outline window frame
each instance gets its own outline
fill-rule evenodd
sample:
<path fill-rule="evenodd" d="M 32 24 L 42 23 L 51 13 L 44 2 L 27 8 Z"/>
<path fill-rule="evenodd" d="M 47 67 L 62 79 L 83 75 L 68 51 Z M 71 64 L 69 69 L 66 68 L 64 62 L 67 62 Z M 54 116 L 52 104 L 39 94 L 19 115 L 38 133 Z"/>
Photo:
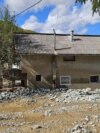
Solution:
<path fill-rule="evenodd" d="M 60 76 L 60 85 L 71 85 L 71 76 L 69 75 L 65 75 L 67 76 Z M 63 84 L 61 80 L 62 77 L 66 77 L 69 78 L 69 83 Z"/>
<path fill-rule="evenodd" d="M 100 81 L 100 76 L 98 75 L 90 75 L 89 78 L 89 82 L 92 83 L 99 83 Z M 94 76 L 98 76 L 98 82 L 91 82 L 91 77 L 93 77 Z"/>
<path fill-rule="evenodd" d="M 42 81 L 42 77 L 41 74 L 37 74 L 36 77 L 36 82 L 41 82 Z M 40 80 L 37 80 L 37 76 L 40 76 Z"/>

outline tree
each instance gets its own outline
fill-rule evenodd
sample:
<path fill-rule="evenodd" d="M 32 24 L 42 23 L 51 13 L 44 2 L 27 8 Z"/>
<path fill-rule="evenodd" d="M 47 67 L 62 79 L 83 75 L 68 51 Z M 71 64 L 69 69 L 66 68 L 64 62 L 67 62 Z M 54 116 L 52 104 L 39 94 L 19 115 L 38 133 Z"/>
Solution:
<path fill-rule="evenodd" d="M 5 10 L 1 10 L 0 13 L 0 66 L 1 74 L 2 74 L 5 67 L 5 63 L 7 67 L 7 63 L 8 64 L 8 68 L 10 68 L 12 66 L 13 58 L 13 33 L 15 29 L 14 25 L 15 21 L 14 22 L 14 17 L 11 16 L 7 7 L 5 8 L 3 9 Z"/>
<path fill-rule="evenodd" d="M 90 0 L 92 4 L 92 6 L 93 14 L 98 12 L 100 15 L 100 0 Z M 82 4 L 84 4 L 89 0 L 76 0 L 76 3 L 78 3 L 78 2 Z"/>

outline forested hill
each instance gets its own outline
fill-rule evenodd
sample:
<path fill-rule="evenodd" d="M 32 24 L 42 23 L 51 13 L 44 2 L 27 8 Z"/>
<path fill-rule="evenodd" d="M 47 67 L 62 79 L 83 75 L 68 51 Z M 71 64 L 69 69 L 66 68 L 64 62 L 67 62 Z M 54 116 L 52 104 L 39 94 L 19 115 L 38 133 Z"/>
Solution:
<path fill-rule="evenodd" d="M 6 28 L 6 31 L 10 31 L 13 27 L 13 32 L 16 32 L 21 33 L 19 32 L 24 33 L 34 33 L 34 31 L 28 30 L 23 29 L 17 26 L 10 22 L 9 22 L 5 25 L 6 27 L 4 27 L 4 30 Z M 3 29 L 4 24 L 4 23 L 1 19 L 0 21 L 0 29 Z M 2 32 L 1 30 L 0 32 Z"/>

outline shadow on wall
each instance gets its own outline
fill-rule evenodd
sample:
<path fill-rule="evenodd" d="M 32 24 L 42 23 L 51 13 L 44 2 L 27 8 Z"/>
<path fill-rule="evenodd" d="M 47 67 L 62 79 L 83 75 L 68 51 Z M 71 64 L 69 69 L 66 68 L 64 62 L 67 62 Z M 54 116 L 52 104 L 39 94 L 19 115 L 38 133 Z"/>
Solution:
<path fill-rule="evenodd" d="M 32 68 L 34 67 L 25 59 L 23 59 L 22 67 L 22 71 L 26 72 L 27 74 L 28 86 L 31 88 L 49 88 L 47 87 L 51 88 L 51 84 L 43 77 L 42 76 L 42 81 L 36 81 L 36 75 L 40 74 Z"/>

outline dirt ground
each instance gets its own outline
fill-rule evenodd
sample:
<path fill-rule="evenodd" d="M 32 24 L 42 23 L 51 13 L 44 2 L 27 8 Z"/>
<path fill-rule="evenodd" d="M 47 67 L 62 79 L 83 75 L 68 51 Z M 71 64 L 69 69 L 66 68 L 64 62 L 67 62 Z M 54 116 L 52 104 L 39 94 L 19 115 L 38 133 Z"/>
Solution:
<path fill-rule="evenodd" d="M 76 124 L 81 122 L 82 121 L 88 116 L 91 120 L 93 116 L 100 115 L 100 103 L 96 102 L 97 103 L 87 102 L 68 103 L 60 104 L 58 103 L 53 100 L 48 99 L 48 97 L 35 95 L 33 98 L 23 98 L 11 101 L 8 102 L 8 101 L 1 103 L 0 104 L 0 133 L 44 133 L 67 133 L 67 129 L 72 127 Z M 87 122 L 88 129 L 89 127 L 92 131 L 94 128 L 95 126 L 96 131 L 92 133 L 98 132 L 96 133 L 100 133 L 100 121 L 95 122 L 95 124 L 90 122 L 90 119 L 88 123 Z M 68 110 L 64 110 L 65 106 Z"/>

